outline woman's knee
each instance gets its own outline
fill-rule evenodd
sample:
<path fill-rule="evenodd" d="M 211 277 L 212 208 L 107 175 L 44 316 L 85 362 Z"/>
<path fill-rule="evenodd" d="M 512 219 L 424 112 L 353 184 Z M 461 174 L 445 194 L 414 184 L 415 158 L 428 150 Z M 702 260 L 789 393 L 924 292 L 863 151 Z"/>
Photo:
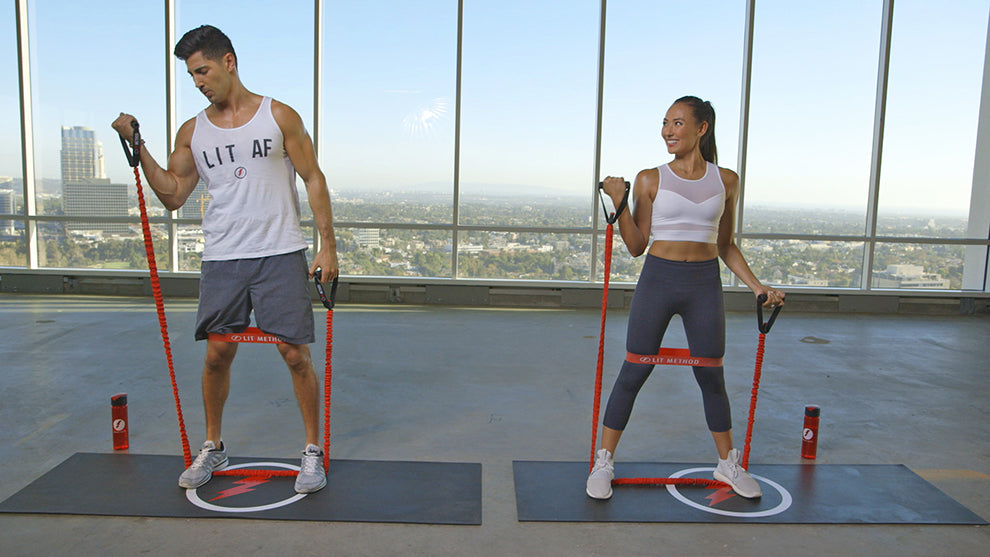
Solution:
<path fill-rule="evenodd" d="M 630 393 L 635 396 L 642 387 L 654 368 L 652 364 L 635 364 L 628 362 L 624 362 L 614 384 L 613 391 L 624 391 Z"/>
<path fill-rule="evenodd" d="M 724 372 L 722 367 L 703 367 L 697 366 L 693 368 L 695 377 L 698 384 L 702 391 L 714 395 L 724 395 L 726 391 L 724 376 Z"/>

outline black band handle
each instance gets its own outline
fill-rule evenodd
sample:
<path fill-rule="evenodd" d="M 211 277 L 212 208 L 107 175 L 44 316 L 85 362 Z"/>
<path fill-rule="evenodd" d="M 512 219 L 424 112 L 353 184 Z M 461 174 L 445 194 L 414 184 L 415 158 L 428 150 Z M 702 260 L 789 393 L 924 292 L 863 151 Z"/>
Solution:
<path fill-rule="evenodd" d="M 763 305 L 767 300 L 768 298 L 766 294 L 760 294 L 757 298 L 756 309 L 757 307 L 758 326 L 761 333 L 765 334 L 769 333 L 771 328 L 783 306 L 779 305 L 775 307 L 768 321 L 764 323 L 762 309 Z"/>
<path fill-rule="evenodd" d="M 601 202 L 607 224 L 614 224 L 618 219 L 622 212 L 627 208 L 630 190 L 631 186 L 629 181 L 625 181 L 625 192 L 622 200 L 619 205 L 613 213 L 609 213 L 605 205 L 604 197 L 602 193 L 604 185 L 603 182 L 599 182 L 598 188 L 600 200 Z"/>
<path fill-rule="evenodd" d="M 329 298 L 326 296 L 323 285 L 321 282 L 321 269 L 318 268 L 314 274 L 314 280 L 317 291 L 322 303 L 328 310 L 332 310 L 334 307 L 338 284 L 338 278 L 336 275 L 332 281 L 331 289 Z"/>
<path fill-rule="evenodd" d="M 130 167 L 137 167 L 140 162 L 141 137 L 137 120 L 132 120 L 131 124 L 133 129 L 132 141 L 130 147 L 122 136 L 120 138 L 121 143 Z"/>

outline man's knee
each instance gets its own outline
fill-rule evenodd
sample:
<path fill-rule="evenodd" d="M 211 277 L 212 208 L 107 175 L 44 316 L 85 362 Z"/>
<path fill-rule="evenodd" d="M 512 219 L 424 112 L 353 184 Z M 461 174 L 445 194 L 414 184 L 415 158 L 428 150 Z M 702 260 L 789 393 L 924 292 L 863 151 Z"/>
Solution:
<path fill-rule="evenodd" d="M 223 372 L 229 369 L 237 350 L 237 345 L 233 343 L 214 341 L 208 341 L 208 343 L 205 360 L 205 370 L 212 373 Z"/>
<path fill-rule="evenodd" d="M 313 370 L 309 349 L 307 345 L 286 344 L 278 344 L 280 354 L 292 373 L 307 373 Z"/>

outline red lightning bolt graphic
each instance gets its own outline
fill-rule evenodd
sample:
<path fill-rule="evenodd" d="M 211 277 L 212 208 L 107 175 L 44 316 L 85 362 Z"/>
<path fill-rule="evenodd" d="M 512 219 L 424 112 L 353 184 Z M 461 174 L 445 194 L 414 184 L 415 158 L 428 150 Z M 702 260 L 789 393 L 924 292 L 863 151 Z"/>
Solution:
<path fill-rule="evenodd" d="M 731 498 L 735 496 L 735 495 L 731 488 L 725 487 L 726 488 L 721 488 L 704 498 L 711 500 L 710 506 L 714 506 L 721 502 Z"/>
<path fill-rule="evenodd" d="M 213 501 L 224 498 L 253 491 L 258 486 L 267 482 L 272 478 L 264 477 L 249 477 L 235 482 L 234 483 L 235 487 L 220 491 L 217 496 L 209 501 Z"/>

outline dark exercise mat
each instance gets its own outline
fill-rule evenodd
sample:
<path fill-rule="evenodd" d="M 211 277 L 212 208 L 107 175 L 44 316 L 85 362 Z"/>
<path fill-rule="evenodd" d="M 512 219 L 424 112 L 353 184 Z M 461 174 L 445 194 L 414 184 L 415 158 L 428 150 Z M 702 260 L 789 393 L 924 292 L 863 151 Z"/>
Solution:
<path fill-rule="evenodd" d="M 177 480 L 185 465 L 179 456 L 77 453 L 0 504 L 0 512 L 165 517 L 223 517 L 292 520 L 471 525 L 481 525 L 481 465 L 476 463 L 406 462 L 349 460 L 330 460 L 327 486 L 318 492 L 303 496 L 294 492 L 294 478 L 273 478 L 263 481 L 257 478 L 218 476 L 196 490 L 185 490 L 178 487 Z M 231 458 L 229 468 L 297 469 L 300 460 L 252 458 Z"/>
<path fill-rule="evenodd" d="M 518 521 L 605 522 L 777 523 L 858 524 L 988 524 L 983 519 L 946 495 L 903 465 L 751 465 L 750 471 L 760 484 L 763 496 L 753 500 L 742 498 L 728 490 L 695 486 L 616 486 L 611 500 L 594 500 L 584 493 L 590 465 L 586 462 L 513 461 Z M 616 463 L 616 477 L 657 477 L 712 478 L 713 464 L 643 463 Z"/>

